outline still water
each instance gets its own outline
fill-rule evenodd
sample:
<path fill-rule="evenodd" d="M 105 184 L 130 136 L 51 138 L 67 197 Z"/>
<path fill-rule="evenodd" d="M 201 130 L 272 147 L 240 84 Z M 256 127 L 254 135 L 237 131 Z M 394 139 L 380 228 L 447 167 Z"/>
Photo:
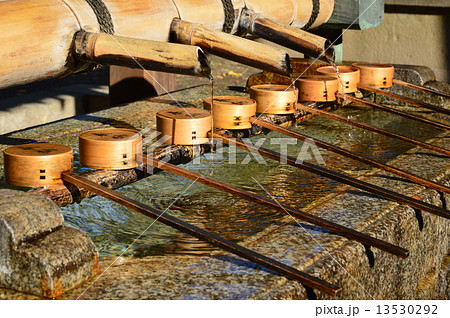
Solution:
<path fill-rule="evenodd" d="M 280 213 L 172 174 L 165 171 L 118 190 L 124 194 L 212 232 L 219 234 L 228 239 L 238 242 L 262 230 L 268 226 L 280 222 L 283 217 Z M 101 257 L 117 255 L 141 257 L 152 255 L 183 254 L 204 254 L 216 249 L 196 239 L 100 197 L 95 197 L 63 208 L 66 224 L 84 231 L 91 237 L 98 249 Z M 294 207 L 301 208 L 336 189 L 340 184 L 293 167 L 267 159 L 261 164 L 245 150 L 236 149 L 234 153 L 225 148 L 221 157 L 220 153 L 206 154 L 194 162 L 181 166 L 188 169 L 253 192 L 268 196 L 268 192 L 280 202 Z M 295 130 L 384 163 L 411 148 L 409 144 L 391 139 L 347 125 L 322 118 L 317 117 L 290 128 Z M 439 130 L 368 108 L 355 106 L 337 110 L 338 114 L 419 140 L 424 141 L 440 132 Z M 353 174 L 370 169 L 368 166 L 321 149 L 320 153 L 325 163 L 324 167 L 345 173 Z M 281 145 L 273 143 L 274 138 L 288 138 L 278 133 L 272 132 L 267 135 L 261 135 L 250 138 L 253 144 L 262 138 L 266 138 L 262 146 L 278 151 Z M 289 144 L 287 148 L 290 156 L 297 157 L 304 144 L 299 140 L 296 145 Z M 310 148 L 307 153 L 311 156 L 309 162 L 317 164 L 317 158 Z M 85 173 L 89 170 L 78 166 L 74 169 L 79 173 Z"/>

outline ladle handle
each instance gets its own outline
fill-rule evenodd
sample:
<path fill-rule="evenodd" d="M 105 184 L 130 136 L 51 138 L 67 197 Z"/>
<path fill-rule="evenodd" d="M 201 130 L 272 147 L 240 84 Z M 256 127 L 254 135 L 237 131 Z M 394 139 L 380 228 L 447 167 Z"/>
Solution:
<path fill-rule="evenodd" d="M 250 261 L 262 266 L 288 278 L 296 280 L 309 287 L 319 290 L 332 296 L 336 296 L 341 292 L 341 288 L 291 267 L 225 239 L 218 235 L 209 232 L 190 224 L 170 215 L 121 194 L 113 190 L 108 189 L 104 187 L 75 174 L 68 174 L 64 173 L 62 176 L 63 180 L 72 184 L 79 186 L 144 215 L 197 238 Z"/>

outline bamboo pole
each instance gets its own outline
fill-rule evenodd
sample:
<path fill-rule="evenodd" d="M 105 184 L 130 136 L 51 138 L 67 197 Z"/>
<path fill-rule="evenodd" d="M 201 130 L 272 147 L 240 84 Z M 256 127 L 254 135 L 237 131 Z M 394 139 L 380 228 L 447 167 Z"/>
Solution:
<path fill-rule="evenodd" d="M 334 50 L 330 41 L 324 38 L 302 30 L 279 22 L 256 13 L 247 10 L 241 15 L 240 27 L 247 32 L 296 51 L 327 61 L 334 61 Z"/>
<path fill-rule="evenodd" d="M 125 196 L 119 193 L 92 182 L 78 175 L 63 173 L 61 178 L 67 182 L 84 188 L 128 208 L 176 229 L 182 232 L 186 233 L 236 255 L 262 266 L 290 279 L 296 280 L 308 287 L 316 289 L 332 296 L 336 296 L 341 292 L 341 288 L 289 266 L 225 239 L 218 235 L 209 232 L 181 220 L 168 214 Z"/>
<path fill-rule="evenodd" d="M 182 19 L 182 20 L 191 22 L 201 24 L 210 30 L 222 31 L 225 23 L 226 17 L 225 15 L 224 4 L 221 0 L 173 0 L 179 14 L 178 18 Z"/>
<path fill-rule="evenodd" d="M 40 80 L 65 76 L 74 72 L 91 70 L 90 65 L 76 63 L 71 50 L 74 34 L 81 30 L 94 33 L 103 32 L 117 36 L 165 42 L 169 41 L 170 30 L 173 18 L 181 18 L 193 23 L 200 23 L 212 30 L 222 30 L 225 24 L 233 24 L 233 32 L 237 32 L 241 14 L 250 6 L 272 21 L 260 16 L 256 26 L 263 22 L 274 29 L 280 41 L 293 44 L 301 47 L 302 43 L 314 51 L 315 41 L 319 38 L 288 25 L 298 20 L 319 23 L 325 22 L 321 17 L 331 15 L 333 8 L 329 5 L 335 0 L 318 0 L 321 9 L 312 15 L 311 4 L 305 0 L 283 0 L 275 1 L 253 0 L 230 0 L 226 11 L 222 0 L 158 0 L 134 1 L 112 0 L 95 1 L 77 0 L 10 0 L 0 2 L 0 40 L 3 44 L 0 49 L 0 88 L 23 84 Z M 267 66 L 263 63 L 255 62 L 261 68 Z M 256 27 L 255 32 L 262 36 L 271 37 L 266 34 L 260 34 Z M 273 71 L 269 64 L 267 70 Z M 287 60 L 285 54 L 281 59 Z M 291 38 L 294 34 L 297 38 Z"/>
<path fill-rule="evenodd" d="M 74 33 L 80 29 L 79 22 L 70 9 L 61 2 L 45 0 L 23 0 L 21 1 L 5 1 L 0 3 L 0 40 L 2 44 L 0 48 L 0 89 L 14 85 L 26 84 L 41 79 L 66 75 L 70 73 L 75 66 L 73 62 L 67 58 L 67 54 L 70 50 Z"/>
<path fill-rule="evenodd" d="M 135 0 L 131 1 L 117 0 L 102 0 L 110 15 L 114 30 L 113 34 L 120 36 L 142 39 L 167 42 L 169 38 L 170 25 L 173 18 L 179 17 L 179 13 L 174 0 Z M 74 10 L 79 12 L 79 7 L 75 5 Z M 87 1 L 85 0 L 75 0 L 78 2 Z M 95 15 L 92 19 L 96 20 Z"/>
<path fill-rule="evenodd" d="M 246 9 L 258 13 L 287 25 L 291 24 L 293 26 L 297 28 L 314 29 L 328 22 L 334 10 L 335 0 L 279 0 L 275 1 L 259 0 L 233 0 L 234 5 L 237 10 L 241 9 L 245 10 Z M 355 12 L 351 12 L 352 16 Z"/>
<path fill-rule="evenodd" d="M 303 18 L 308 20 L 312 14 L 312 0 L 301 0 L 301 2 L 311 2 L 306 5 L 301 4 L 299 9 L 298 7 L 299 5 L 297 0 L 280 0 L 274 1 L 248 0 L 244 0 L 243 10 L 247 10 L 255 12 L 271 18 L 276 20 L 283 24 L 290 25 L 294 20 L 297 16 L 298 11 L 303 12 L 309 16 Z"/>
<path fill-rule="evenodd" d="M 194 46 L 138 39 L 110 35 L 103 33 L 92 33 L 81 31 L 76 34 L 74 43 L 75 53 L 79 59 L 90 61 L 104 65 L 116 65 L 125 66 L 131 68 L 143 68 L 147 70 L 160 71 L 179 74 L 203 76 L 209 76 L 211 72 L 207 59 L 203 52 L 200 48 Z"/>
<path fill-rule="evenodd" d="M 180 43 L 199 46 L 206 51 L 221 57 L 247 65 L 279 74 L 284 75 L 289 75 L 292 71 L 289 56 L 287 52 L 273 47 L 218 31 L 208 29 L 202 25 L 192 23 L 178 19 L 174 19 L 171 27 L 172 39 Z"/>

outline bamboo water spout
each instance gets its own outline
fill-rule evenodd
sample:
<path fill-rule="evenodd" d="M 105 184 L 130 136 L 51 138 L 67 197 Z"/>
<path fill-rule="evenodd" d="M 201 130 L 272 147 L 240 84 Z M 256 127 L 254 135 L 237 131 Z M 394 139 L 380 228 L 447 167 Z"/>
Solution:
<path fill-rule="evenodd" d="M 110 35 L 103 33 L 92 33 L 81 31 L 76 34 L 74 44 L 75 55 L 84 61 L 93 62 L 103 65 L 116 65 L 125 66 L 131 68 L 143 68 L 149 70 L 160 71 L 187 75 L 210 76 L 211 72 L 208 61 L 202 50 L 198 47 L 194 46 L 138 39 Z"/>
<path fill-rule="evenodd" d="M 305 54 L 314 57 L 327 61 L 334 61 L 335 53 L 330 41 L 327 39 L 288 25 L 283 24 L 275 20 L 263 16 L 263 15 L 245 9 L 241 17 L 240 24 L 241 29 L 246 32 L 283 46 Z"/>
<path fill-rule="evenodd" d="M 286 51 L 274 48 L 270 46 L 245 39 L 223 32 L 210 30 L 202 25 L 192 23 L 176 18 L 172 21 L 171 34 L 171 40 L 185 44 L 196 45 L 209 52 L 218 56 L 244 64 L 283 75 L 289 75 L 292 71 L 289 55 Z"/>

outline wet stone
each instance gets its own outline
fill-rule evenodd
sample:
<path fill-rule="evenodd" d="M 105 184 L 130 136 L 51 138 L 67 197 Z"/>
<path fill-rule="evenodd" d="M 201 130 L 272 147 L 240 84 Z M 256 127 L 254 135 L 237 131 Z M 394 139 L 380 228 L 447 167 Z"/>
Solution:
<path fill-rule="evenodd" d="M 87 235 L 78 230 L 64 226 L 64 221 L 58 206 L 47 198 L 20 191 L 1 189 L 0 194 L 0 287 L 6 288 L 48 298 L 55 298 L 61 296 L 63 292 L 71 289 L 81 284 L 96 274 L 98 270 L 98 260 L 97 253 L 93 244 Z"/>

